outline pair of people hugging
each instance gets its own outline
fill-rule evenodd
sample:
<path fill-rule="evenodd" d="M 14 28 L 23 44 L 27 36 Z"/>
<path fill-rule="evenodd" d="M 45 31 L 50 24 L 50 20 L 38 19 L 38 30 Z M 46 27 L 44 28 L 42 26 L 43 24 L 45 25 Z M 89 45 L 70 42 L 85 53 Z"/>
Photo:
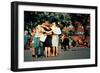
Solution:
<path fill-rule="evenodd" d="M 57 27 L 55 23 L 51 24 L 47 21 L 44 23 L 41 24 L 43 25 L 38 25 L 36 28 L 34 37 L 33 38 L 34 43 L 33 44 L 36 51 L 34 52 L 36 52 L 35 55 L 37 55 L 41 54 L 41 55 L 46 57 L 58 55 L 58 48 L 59 38 L 59 34 L 61 34 L 61 31 L 59 27 Z M 38 50 L 40 50 L 40 54 L 39 51 Z M 51 52 L 52 49 L 52 54 Z"/>

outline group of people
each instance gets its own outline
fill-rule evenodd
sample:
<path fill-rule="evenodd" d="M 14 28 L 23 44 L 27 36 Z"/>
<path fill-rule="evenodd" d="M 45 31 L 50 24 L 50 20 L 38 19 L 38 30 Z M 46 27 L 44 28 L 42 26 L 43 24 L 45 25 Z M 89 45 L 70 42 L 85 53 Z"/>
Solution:
<path fill-rule="evenodd" d="M 83 48 L 84 46 L 89 47 L 88 44 L 89 43 L 84 40 L 85 38 L 82 40 L 82 37 L 80 40 L 77 35 L 76 37 L 78 38 L 75 38 L 75 36 L 69 36 L 65 33 L 61 31 L 60 27 L 58 26 L 56 22 L 49 23 L 51 22 L 47 21 L 44 21 L 44 22 L 40 24 L 39 25 L 32 29 L 31 34 L 29 41 L 29 48 L 31 48 L 32 53 L 32 57 L 37 57 L 35 58 L 43 56 L 47 57 L 60 55 L 58 54 L 60 53 L 59 48 L 59 47 L 65 51 L 71 49 L 73 47 L 77 47 L 75 46 L 80 47 L 82 44 Z M 24 44 L 27 44 L 27 39 L 25 39 L 26 37 L 24 36 Z M 25 34 L 27 33 L 26 31 Z M 25 48 L 25 45 L 24 46 Z"/>
<path fill-rule="evenodd" d="M 46 21 L 44 22 L 36 27 L 37 28 L 33 28 L 31 34 L 30 45 L 32 52 L 32 57 L 38 57 L 43 56 L 47 57 L 52 56 L 57 56 L 59 53 L 58 45 L 59 43 L 59 35 L 61 34 L 61 30 L 57 25 L 55 22 L 51 23 L 48 21 Z"/>

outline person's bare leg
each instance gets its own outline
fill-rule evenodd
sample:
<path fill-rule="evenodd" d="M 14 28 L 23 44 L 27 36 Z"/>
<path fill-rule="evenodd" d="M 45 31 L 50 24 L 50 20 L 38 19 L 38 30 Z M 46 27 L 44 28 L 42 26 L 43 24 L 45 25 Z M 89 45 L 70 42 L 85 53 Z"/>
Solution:
<path fill-rule="evenodd" d="M 45 52 L 44 50 L 45 56 L 46 58 L 47 56 L 47 49 L 49 48 L 45 47 Z"/>
<path fill-rule="evenodd" d="M 31 54 L 32 52 L 32 57 L 35 57 L 35 48 L 33 47 L 34 48 L 30 48 Z"/>
<path fill-rule="evenodd" d="M 53 52 L 52 56 L 55 56 L 55 47 L 53 47 Z"/>
<path fill-rule="evenodd" d="M 35 48 L 32 48 L 32 56 L 35 56 Z"/>
<path fill-rule="evenodd" d="M 51 54 L 51 50 L 50 52 L 51 48 L 49 46 L 47 50 L 48 50 L 48 58 Z"/>
<path fill-rule="evenodd" d="M 58 55 L 59 51 L 58 52 L 58 47 L 56 47 L 56 57 Z"/>
<path fill-rule="evenodd" d="M 30 50 L 32 54 L 32 60 L 34 60 L 35 54 L 35 48 L 30 48 Z"/>

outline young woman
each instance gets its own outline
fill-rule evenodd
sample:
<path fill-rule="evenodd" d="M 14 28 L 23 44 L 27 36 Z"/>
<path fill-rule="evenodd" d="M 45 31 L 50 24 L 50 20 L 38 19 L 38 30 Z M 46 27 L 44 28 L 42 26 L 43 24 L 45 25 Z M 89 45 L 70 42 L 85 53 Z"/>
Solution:
<path fill-rule="evenodd" d="M 45 33 L 47 36 L 45 42 L 43 44 L 45 49 L 44 52 L 46 57 L 47 57 L 51 56 L 51 52 L 52 42 L 51 43 L 52 39 L 52 32 L 50 27 L 50 23 L 47 21 L 45 21 L 45 25 L 43 27 L 45 31 Z"/>
<path fill-rule="evenodd" d="M 39 52 L 40 48 L 39 37 L 40 37 L 39 33 L 39 30 L 38 25 L 35 29 L 36 32 L 35 33 L 33 38 L 35 51 L 35 55 L 36 59 L 38 57 L 40 57 L 40 50 Z"/>
<path fill-rule="evenodd" d="M 52 42 L 53 52 L 52 56 L 57 56 L 59 52 L 58 51 L 59 38 L 60 33 L 61 35 L 61 31 L 60 28 L 55 24 L 57 23 L 53 23 L 51 28 L 53 32 L 52 38 Z"/>
<path fill-rule="evenodd" d="M 39 50 L 40 56 L 44 56 L 44 51 L 43 42 L 45 41 L 46 37 L 45 30 L 43 29 L 44 23 L 42 23 L 42 24 L 37 26 L 38 30 L 38 34 L 39 42 Z"/>

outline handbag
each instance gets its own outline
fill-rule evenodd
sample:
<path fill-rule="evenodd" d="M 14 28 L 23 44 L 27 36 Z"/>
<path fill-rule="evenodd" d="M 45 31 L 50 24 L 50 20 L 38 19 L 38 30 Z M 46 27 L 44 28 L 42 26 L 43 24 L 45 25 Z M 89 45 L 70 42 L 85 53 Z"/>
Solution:
<path fill-rule="evenodd" d="M 42 42 L 46 42 L 45 41 L 47 37 L 47 35 L 42 34 L 40 37 L 40 41 Z"/>

